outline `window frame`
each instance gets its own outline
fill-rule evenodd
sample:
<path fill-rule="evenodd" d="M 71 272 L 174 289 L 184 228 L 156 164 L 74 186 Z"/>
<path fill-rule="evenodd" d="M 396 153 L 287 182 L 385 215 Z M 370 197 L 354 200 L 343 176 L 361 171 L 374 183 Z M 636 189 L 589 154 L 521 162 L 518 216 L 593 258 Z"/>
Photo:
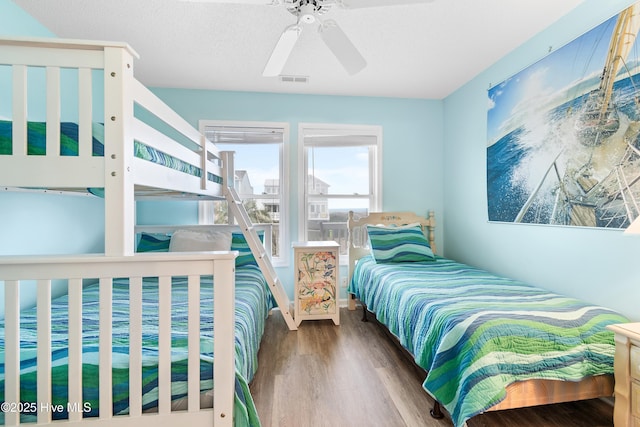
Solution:
<path fill-rule="evenodd" d="M 352 198 L 369 199 L 369 212 L 381 211 L 382 203 L 382 171 L 383 127 L 378 125 L 361 125 L 318 123 L 298 123 L 298 156 L 299 174 L 298 197 L 298 235 L 301 240 L 308 241 L 308 208 L 309 204 L 308 189 L 308 147 L 314 145 L 324 147 L 333 147 L 369 146 L 369 195 L 354 194 L 329 194 L 325 197 L 329 199 Z M 305 139 L 311 135 L 322 135 L 340 137 L 350 137 L 359 136 L 376 138 L 375 144 L 357 142 L 343 144 L 335 142 L 321 143 L 305 143 Z M 340 260 L 345 261 L 349 258 L 343 256 Z"/>
<path fill-rule="evenodd" d="M 279 178 L 280 182 L 279 215 L 279 257 L 272 257 L 272 264 L 276 267 L 280 267 L 288 265 L 289 261 L 289 246 L 290 238 L 289 234 L 290 208 L 289 161 L 288 147 L 290 142 L 290 126 L 288 122 L 252 121 L 210 120 L 199 120 L 199 131 L 204 134 L 208 126 L 254 128 L 266 129 L 270 128 L 282 131 L 282 141 L 279 145 Z M 199 224 L 211 223 L 209 219 L 213 217 L 213 203 L 208 203 L 201 201 L 199 204 Z M 253 199 L 266 199 L 265 195 L 256 194 Z M 216 144 L 217 147 L 224 151 L 224 144 Z"/>

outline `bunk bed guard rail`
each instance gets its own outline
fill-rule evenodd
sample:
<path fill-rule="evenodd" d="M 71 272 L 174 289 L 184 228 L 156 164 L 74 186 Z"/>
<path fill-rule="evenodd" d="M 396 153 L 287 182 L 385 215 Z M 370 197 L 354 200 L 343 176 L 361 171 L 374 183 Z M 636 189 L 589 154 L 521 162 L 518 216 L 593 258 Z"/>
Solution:
<path fill-rule="evenodd" d="M 232 426 L 233 420 L 235 373 L 234 316 L 235 308 L 235 259 L 238 252 L 210 252 L 204 253 L 146 254 L 121 257 L 92 256 L 0 257 L 0 286 L 4 286 L 5 332 L 5 405 L 20 404 L 20 291 L 35 282 L 37 297 L 37 422 L 43 424 L 51 423 L 51 412 L 46 406 L 52 399 L 51 285 L 54 280 L 63 279 L 68 283 L 69 318 L 68 357 L 68 399 L 70 404 L 81 403 L 83 398 L 82 383 L 83 360 L 82 287 L 85 279 L 99 280 L 99 422 L 104 425 L 175 425 L 179 422 L 195 425 Z M 128 278 L 130 287 L 129 342 L 129 416 L 116 416 L 106 408 L 112 408 L 112 322 L 111 293 L 114 278 Z M 171 279 L 177 276 L 188 276 L 188 410 L 171 412 Z M 142 415 L 142 279 L 146 277 L 157 277 L 159 290 L 158 351 L 158 413 L 151 416 Z M 200 279 L 204 276 L 214 276 L 214 346 L 215 350 L 214 379 L 214 409 L 200 409 Z M 4 412 L 6 425 L 20 425 L 20 412 L 8 410 Z M 82 411 L 69 411 L 69 421 L 82 422 Z"/>

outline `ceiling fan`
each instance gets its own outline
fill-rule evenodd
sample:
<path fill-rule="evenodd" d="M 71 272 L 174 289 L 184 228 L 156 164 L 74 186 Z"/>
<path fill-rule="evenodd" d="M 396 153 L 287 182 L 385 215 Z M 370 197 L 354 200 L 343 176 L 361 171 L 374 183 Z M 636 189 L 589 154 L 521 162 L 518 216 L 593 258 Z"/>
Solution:
<path fill-rule="evenodd" d="M 280 75 L 286 63 L 304 28 L 318 22 L 318 32 L 323 41 L 350 75 L 356 74 L 366 67 L 367 62 L 334 19 L 321 19 L 322 16 L 335 6 L 347 9 L 352 9 L 424 3 L 429 3 L 435 0 L 182 0 L 187 1 L 265 5 L 279 7 L 284 7 L 297 18 L 297 22 L 285 28 L 273 50 L 263 72 L 263 76 L 276 76 Z"/>

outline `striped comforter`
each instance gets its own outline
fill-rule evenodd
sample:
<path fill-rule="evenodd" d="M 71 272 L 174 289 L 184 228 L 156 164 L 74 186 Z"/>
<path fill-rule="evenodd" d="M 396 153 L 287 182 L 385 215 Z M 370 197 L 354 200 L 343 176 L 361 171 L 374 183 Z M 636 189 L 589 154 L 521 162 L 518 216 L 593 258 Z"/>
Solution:
<path fill-rule="evenodd" d="M 157 150 L 139 141 L 134 140 L 134 156 L 193 176 L 201 177 L 202 172 L 200 168 L 180 160 L 172 156 Z M 46 122 L 27 122 L 27 154 L 32 155 L 46 155 Z M 60 122 L 60 148 L 59 155 L 64 156 L 78 156 L 78 124 L 71 122 Z M 12 138 L 12 132 L 13 122 L 0 119 L 0 155 L 9 155 L 13 153 Z M 99 123 L 93 123 L 92 130 L 92 156 L 104 156 L 104 126 Z M 208 172 L 207 179 L 212 182 L 222 183 L 222 177 Z M 102 195 L 101 191 L 97 189 L 90 189 L 98 195 Z"/>
<path fill-rule="evenodd" d="M 349 288 L 400 341 L 403 346 L 414 355 L 416 362 L 429 373 L 422 386 L 449 411 L 455 426 L 461 426 L 470 418 L 484 411 L 505 398 L 507 385 L 520 380 L 541 379 L 577 381 L 589 376 L 613 373 L 614 346 L 612 333 L 605 329 L 606 325 L 629 321 L 613 311 L 496 275 L 440 257 L 432 263 L 377 264 L 370 255 L 358 262 Z"/>
<path fill-rule="evenodd" d="M 257 266 L 247 265 L 236 269 L 236 311 L 235 330 L 236 352 L 236 387 L 235 424 L 239 426 L 260 425 L 247 384 L 251 381 L 257 368 L 257 355 L 266 317 L 273 305 L 268 286 Z M 128 414 L 129 287 L 127 282 L 115 279 L 113 286 L 113 407 L 116 414 Z M 83 294 L 83 402 L 90 410 L 85 416 L 98 416 L 98 318 L 99 288 L 97 283 L 84 287 Z M 143 411 L 157 406 L 158 290 L 156 278 L 143 280 Z M 187 396 L 187 320 L 188 306 L 186 278 L 174 278 L 172 289 L 172 399 L 178 399 Z M 52 307 L 52 358 L 53 404 L 67 407 L 68 361 L 67 347 L 68 337 L 68 301 L 66 295 L 54 300 Z M 21 402 L 37 402 L 36 385 L 36 309 L 30 309 L 21 313 Z M 213 388 L 213 286 L 211 278 L 201 280 L 201 381 L 200 386 L 202 393 Z M 4 352 L 0 356 L 0 402 L 4 402 Z M 59 412 L 53 418 L 67 418 L 66 412 Z M 4 349 L 4 334 L 0 334 L 0 350 Z M 25 414 L 24 420 L 28 420 L 36 414 Z"/>

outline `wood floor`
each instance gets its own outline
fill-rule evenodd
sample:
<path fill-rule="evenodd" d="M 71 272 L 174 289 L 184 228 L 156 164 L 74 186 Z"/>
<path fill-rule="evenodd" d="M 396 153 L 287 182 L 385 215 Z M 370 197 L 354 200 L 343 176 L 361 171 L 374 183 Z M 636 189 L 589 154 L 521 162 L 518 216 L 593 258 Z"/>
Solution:
<path fill-rule="evenodd" d="M 417 372 L 375 322 L 360 322 L 361 310 L 349 311 L 344 308 L 341 312 L 341 326 L 334 326 L 332 321 L 306 321 L 301 324 L 298 331 L 288 331 L 285 322 L 277 312 L 269 317 L 259 355 L 258 371 L 251 385 L 251 390 L 263 427 L 411 426 L 448 427 L 452 425 L 450 419 L 436 420 L 428 415 L 433 401 L 421 387 L 422 380 Z M 612 406 L 601 400 L 588 401 L 486 413 L 472 418 L 467 427 L 591 427 L 612 426 Z"/>

